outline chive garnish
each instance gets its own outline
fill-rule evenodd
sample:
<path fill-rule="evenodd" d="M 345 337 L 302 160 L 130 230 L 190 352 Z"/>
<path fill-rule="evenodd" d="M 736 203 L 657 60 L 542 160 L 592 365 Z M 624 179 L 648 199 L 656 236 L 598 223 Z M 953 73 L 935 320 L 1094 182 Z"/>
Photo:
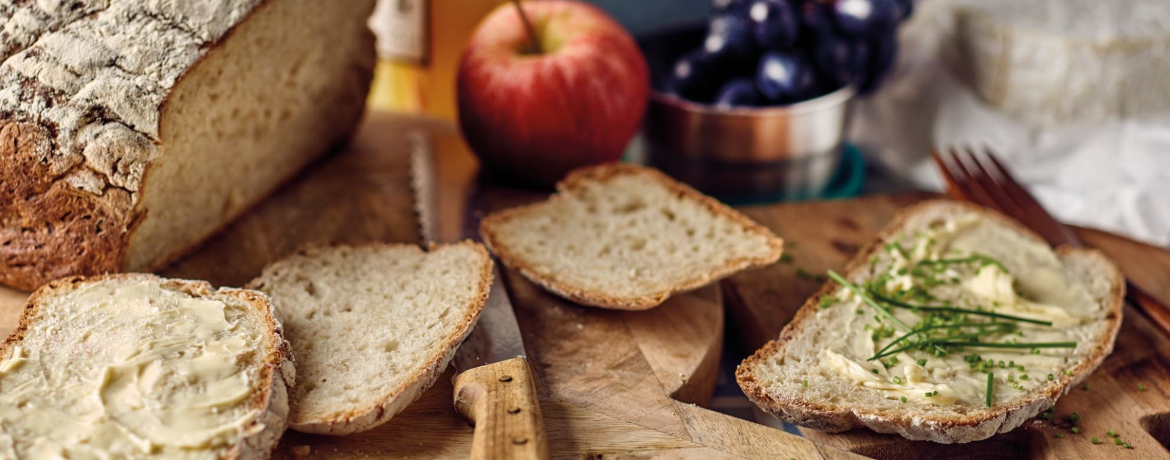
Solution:
<path fill-rule="evenodd" d="M 898 307 L 920 311 L 950 313 L 958 313 L 988 317 L 1041 325 L 1046 326 L 1052 326 L 1052 322 L 1027 318 L 1011 315 L 1002 314 L 981 310 L 951 307 L 916 305 L 903 302 L 895 299 L 889 298 L 870 290 L 870 294 L 879 301 Z"/>
<path fill-rule="evenodd" d="M 1137 385 L 1137 389 L 1141 392 L 1145 392 L 1147 389 L 1143 383 L 1138 383 Z"/>
<path fill-rule="evenodd" d="M 1091 443 L 1094 444 L 1100 444 L 1100 442 L 1098 438 L 1096 437 L 1091 437 Z"/>
<path fill-rule="evenodd" d="M 900 400 L 902 403 L 906 403 L 907 401 L 907 397 L 901 395 Z"/>
<path fill-rule="evenodd" d="M 923 260 L 918 262 L 919 265 L 943 265 L 960 264 L 976 262 L 983 262 L 986 264 L 995 265 L 1006 273 L 1010 273 L 1004 265 L 997 260 L 989 256 L 978 253 L 973 253 L 968 257 L 962 258 Z"/>
<path fill-rule="evenodd" d="M 988 373 L 987 383 L 986 398 L 986 407 L 992 407 L 993 398 L 994 378 L 994 373 Z"/>
<path fill-rule="evenodd" d="M 802 381 L 802 386 L 807 388 L 808 386 L 808 381 L 809 380 L 805 379 L 803 380 Z"/>
<path fill-rule="evenodd" d="M 1079 427 L 1074 426 L 1070 428 L 1070 431 L 1075 434 L 1079 434 L 1080 430 Z"/>
<path fill-rule="evenodd" d="M 1112 430 L 1110 430 L 1106 433 L 1108 437 L 1113 438 L 1117 437 L 1118 436 L 1116 432 Z"/>
<path fill-rule="evenodd" d="M 924 358 L 918 360 L 917 363 L 920 367 L 925 367 L 928 361 L 928 360 Z"/>

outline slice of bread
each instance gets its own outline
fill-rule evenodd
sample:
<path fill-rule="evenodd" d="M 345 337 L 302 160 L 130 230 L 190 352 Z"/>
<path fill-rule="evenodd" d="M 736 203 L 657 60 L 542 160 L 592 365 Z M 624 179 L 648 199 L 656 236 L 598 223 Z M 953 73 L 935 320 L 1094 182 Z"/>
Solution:
<path fill-rule="evenodd" d="M 492 261 L 482 246 L 468 242 L 432 247 L 426 252 L 414 245 L 391 245 L 383 244 L 310 246 L 268 266 L 249 286 L 272 296 L 297 360 L 302 383 L 292 389 L 289 427 L 302 432 L 339 435 L 364 431 L 384 423 L 416 399 L 430 387 L 447 366 L 459 344 L 473 328 L 485 303 L 492 278 Z"/>
<path fill-rule="evenodd" d="M 286 385 L 292 385 L 295 374 L 288 349 L 268 298 L 260 292 L 238 289 L 213 289 L 207 282 L 163 279 L 152 275 L 129 274 L 55 280 L 32 294 L 18 326 L 0 350 L 0 458 L 91 458 L 266 459 L 285 428 L 288 406 Z"/>
<path fill-rule="evenodd" d="M 998 212 L 959 202 L 931 201 L 902 211 L 873 244 L 866 248 L 841 272 L 845 279 L 864 290 L 866 282 L 881 279 L 876 289 L 897 289 L 906 293 L 933 280 L 960 279 L 925 287 L 931 296 L 920 295 L 915 305 L 943 304 L 1051 321 L 1051 326 L 1018 323 L 1021 335 L 987 333 L 973 340 L 988 342 L 1075 342 L 1075 348 L 996 349 L 985 347 L 958 347 L 942 358 L 932 348 L 913 349 L 877 360 L 868 360 L 901 334 L 889 320 L 874 321 L 878 311 L 847 287 L 832 280 L 806 302 L 778 337 L 740 364 L 736 376 L 741 387 L 753 402 L 786 422 L 838 433 L 861 425 L 881 433 L 897 433 L 909 439 L 949 443 L 977 441 L 1013 429 L 1045 410 L 1093 371 L 1111 351 L 1122 317 L 1124 282 L 1119 270 L 1098 251 L 1064 247 L 1053 251 L 1039 236 Z M 954 264 L 939 272 L 918 262 L 926 259 L 931 267 L 939 267 L 939 257 L 954 259 L 968 253 L 979 263 Z M 889 311 L 913 328 L 926 312 L 894 307 Z M 990 408 L 987 399 L 987 370 L 993 375 Z M 969 314 L 964 321 L 987 321 Z"/>
<path fill-rule="evenodd" d="M 693 290 L 750 267 L 776 262 L 782 253 L 782 239 L 745 216 L 654 169 L 617 163 L 575 170 L 557 185 L 558 192 L 546 201 L 497 212 L 483 219 L 480 230 L 485 243 L 504 264 L 555 294 L 584 305 L 621 310 L 643 310 L 658 306 L 673 294 Z"/>

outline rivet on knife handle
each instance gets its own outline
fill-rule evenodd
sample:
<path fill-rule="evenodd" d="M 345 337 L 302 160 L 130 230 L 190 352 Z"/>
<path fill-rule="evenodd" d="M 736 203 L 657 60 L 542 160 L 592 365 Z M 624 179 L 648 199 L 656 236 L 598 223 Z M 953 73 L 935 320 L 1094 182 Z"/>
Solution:
<path fill-rule="evenodd" d="M 475 426 L 471 456 L 471 460 L 501 460 L 505 459 L 528 460 L 545 460 L 549 457 L 546 437 L 535 386 L 530 367 L 524 358 L 515 358 L 466 370 L 457 376 L 454 381 L 455 405 L 458 412 Z"/>

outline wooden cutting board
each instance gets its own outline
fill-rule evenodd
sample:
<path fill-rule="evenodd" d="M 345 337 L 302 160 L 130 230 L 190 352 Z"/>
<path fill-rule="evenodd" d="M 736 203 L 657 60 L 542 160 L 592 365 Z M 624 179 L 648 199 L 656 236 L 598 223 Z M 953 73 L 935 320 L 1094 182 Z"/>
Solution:
<path fill-rule="evenodd" d="M 1075 411 L 1083 417 L 1079 424 L 1082 434 L 1072 434 L 1067 428 L 1038 420 L 1026 422 L 1020 429 L 979 442 L 951 445 L 908 441 L 895 435 L 880 435 L 867 430 L 856 430 L 842 434 L 830 434 L 802 428 L 802 432 L 810 439 L 880 459 L 926 458 L 937 459 L 999 458 L 1008 459 L 1139 459 L 1170 458 L 1166 448 L 1170 435 L 1170 340 L 1137 311 L 1128 306 L 1114 352 L 1088 380 L 1089 389 L 1075 388 L 1056 405 L 1056 415 L 1063 416 Z M 830 269 L 839 269 L 889 221 L 898 208 L 932 197 L 926 193 L 838 201 L 816 202 L 742 208 L 750 216 L 785 238 L 792 261 L 732 277 L 723 283 L 730 321 L 744 348 L 750 353 L 776 337 L 805 299 L 813 294 L 823 283 L 816 277 Z M 1082 229 L 1078 231 L 1086 243 L 1104 250 L 1129 277 L 1158 298 L 1170 301 L 1170 252 L 1104 232 Z M 1105 433 L 1113 429 L 1136 448 L 1129 450 L 1114 445 Z M 1093 446 L 1090 437 L 1097 437 L 1103 444 Z"/>
<path fill-rule="evenodd" d="M 644 312 L 614 312 L 580 307 L 554 298 L 512 273 L 505 273 L 538 385 L 553 458 L 571 459 L 654 458 L 728 459 L 735 458 L 855 458 L 853 454 L 698 407 L 711 398 L 721 353 L 724 319 L 720 291 L 716 285 L 673 299 L 659 308 Z M 260 272 L 265 264 L 307 242 L 319 240 L 373 240 L 412 243 L 419 239 L 408 182 L 407 131 L 426 132 L 438 153 L 444 221 L 459 216 L 458 201 L 477 168 L 449 123 L 385 115 L 370 115 L 350 147 L 319 162 L 180 263 L 164 271 L 165 275 L 209 280 L 218 285 L 241 285 Z M 454 413 L 450 370 L 421 399 L 386 424 L 368 432 L 344 437 L 314 436 L 288 432 L 274 455 L 278 458 L 386 458 L 461 459 L 469 457 L 472 428 Z M 0 288 L 0 333 L 6 334 L 15 326 L 27 294 Z M 542 193 L 512 193 L 500 199 L 511 203 L 541 197 Z"/>

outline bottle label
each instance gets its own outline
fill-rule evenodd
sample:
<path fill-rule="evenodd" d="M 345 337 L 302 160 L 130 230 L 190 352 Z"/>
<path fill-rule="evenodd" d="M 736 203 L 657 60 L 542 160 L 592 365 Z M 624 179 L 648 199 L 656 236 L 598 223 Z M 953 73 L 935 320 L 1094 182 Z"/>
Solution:
<path fill-rule="evenodd" d="M 369 26 L 376 36 L 379 58 L 405 61 L 422 64 L 426 62 L 429 56 L 427 21 L 428 0 L 379 0 L 369 21 Z"/>

